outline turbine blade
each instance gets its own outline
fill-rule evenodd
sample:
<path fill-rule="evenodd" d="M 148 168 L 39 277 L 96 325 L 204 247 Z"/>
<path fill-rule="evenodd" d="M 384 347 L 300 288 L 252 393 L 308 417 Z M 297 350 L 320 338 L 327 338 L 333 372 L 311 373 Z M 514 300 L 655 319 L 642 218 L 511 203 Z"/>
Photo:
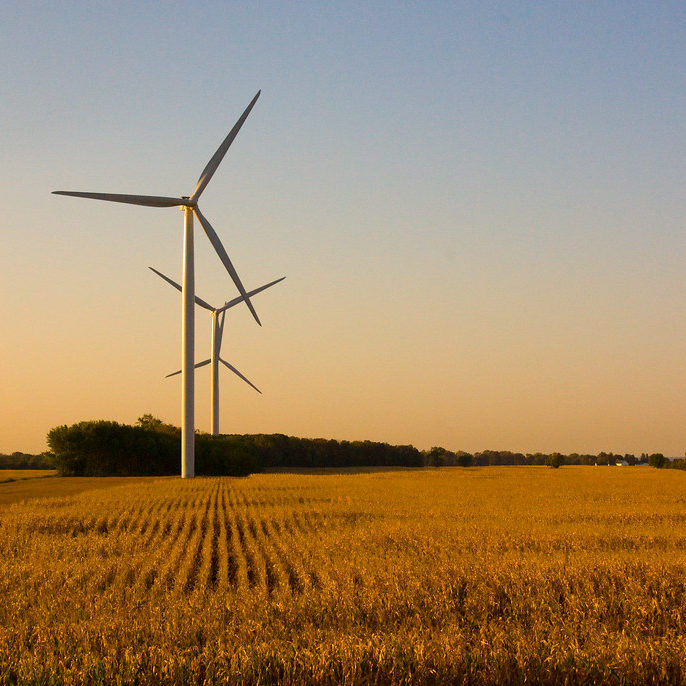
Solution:
<path fill-rule="evenodd" d="M 259 389 L 234 367 L 230 364 L 221 358 L 219 358 L 220 361 L 240 378 L 243 380 L 260 394 L 263 393 Z"/>
<path fill-rule="evenodd" d="M 223 311 L 219 320 L 217 324 L 218 329 L 217 334 L 217 355 L 220 352 L 223 333 L 225 315 L 225 311 Z"/>
<path fill-rule="evenodd" d="M 188 199 L 160 196 L 133 195 L 102 193 L 62 191 L 53 191 L 52 194 L 116 202 L 130 204 L 155 207 L 169 207 L 187 205 Z"/>
<path fill-rule="evenodd" d="M 210 359 L 208 359 L 194 365 L 196 369 L 200 367 L 204 366 L 210 363 Z M 182 370 L 178 370 L 174 372 L 169 374 L 164 378 L 168 378 L 177 375 L 181 374 Z"/>
<path fill-rule="evenodd" d="M 154 268 L 152 266 L 148 268 L 155 273 L 168 283 L 178 290 L 178 291 L 182 292 L 182 286 L 172 280 Z"/>
<path fill-rule="evenodd" d="M 226 310 L 240 303 L 244 300 L 243 296 L 240 296 L 230 301 L 226 302 L 221 308 L 218 308 L 217 312 L 222 314 Z M 285 279 L 287 277 L 282 277 L 278 279 L 260 287 L 253 290 L 247 293 L 248 297 L 251 297 L 256 294 L 261 292 L 266 289 Z"/>
<path fill-rule="evenodd" d="M 191 203 L 195 204 L 209 182 L 246 119 L 254 105 L 260 95 L 261 91 L 258 92 L 212 157 L 201 174 L 196 187 L 191 197 Z"/>
<path fill-rule="evenodd" d="M 242 296 L 256 321 L 261 327 L 261 323 L 240 279 L 218 236 L 208 221 L 196 205 L 193 209 L 214 248 Z"/>
<path fill-rule="evenodd" d="M 151 267 L 148 268 L 155 273 L 168 283 L 181 292 L 183 287 L 157 270 Z M 200 306 L 210 311 L 214 311 L 214 308 L 204 301 L 197 296 L 195 296 L 195 302 Z"/>

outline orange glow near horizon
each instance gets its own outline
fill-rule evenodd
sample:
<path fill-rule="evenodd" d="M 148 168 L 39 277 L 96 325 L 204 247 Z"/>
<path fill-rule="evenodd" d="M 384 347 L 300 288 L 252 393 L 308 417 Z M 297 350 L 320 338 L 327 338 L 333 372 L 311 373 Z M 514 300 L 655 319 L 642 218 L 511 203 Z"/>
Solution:
<path fill-rule="evenodd" d="M 164 14 L 143 3 L 98 6 L 7 3 L 0 27 L 4 60 L 1 186 L 5 195 L 0 256 L 0 452 L 42 452 L 49 428 L 93 418 L 132 423 L 145 412 L 180 425 L 180 383 L 163 377 L 180 367 L 180 296 L 147 269 L 149 265 L 181 280 L 181 219 L 176 211 L 50 195 L 63 187 L 91 192 L 187 193 L 247 103 L 261 89 L 259 100 L 202 196 L 202 205 L 247 290 L 286 275 L 286 280 L 253 300 L 263 326 L 258 327 L 244 306 L 228 313 L 221 355 L 263 391 L 262 397 L 223 368 L 220 386 L 221 432 L 286 434 L 476 451 L 661 453 L 681 457 L 686 449 L 686 230 L 683 82 L 686 71 L 684 9 L 673 3 L 632 7 L 597 3 L 518 5 L 471 3 L 429 4 L 244 7 L 214 3 L 191 15 L 173 3 Z M 196 223 L 196 294 L 213 304 L 238 295 L 205 235 Z M 208 368 L 196 370 L 196 428 L 210 430 Z M 209 331 L 202 311 L 196 310 L 196 362 L 209 357 Z"/>

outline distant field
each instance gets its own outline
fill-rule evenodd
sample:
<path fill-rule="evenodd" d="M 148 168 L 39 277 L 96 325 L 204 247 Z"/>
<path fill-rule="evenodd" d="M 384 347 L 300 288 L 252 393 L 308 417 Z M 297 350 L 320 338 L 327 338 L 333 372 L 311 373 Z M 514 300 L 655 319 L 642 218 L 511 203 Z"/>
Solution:
<path fill-rule="evenodd" d="M 131 480 L 54 499 L 41 498 L 0 507 L 0 683 L 311 683 L 590 683 L 644 684 L 681 683 L 686 679 L 686 473 L 632 468 L 564 467 L 558 471 L 530 466 L 331 474 L 263 474 L 241 479 L 220 478 Z"/>
<path fill-rule="evenodd" d="M 0 469 L 0 483 L 19 480 L 38 478 L 57 475 L 55 470 L 33 470 L 29 469 L 15 470 L 6 470 Z"/>
<path fill-rule="evenodd" d="M 100 478 L 78 477 L 56 477 L 54 471 L 49 472 L 38 470 L 0 470 L 0 506 L 38 498 L 62 497 L 71 496 L 89 490 L 107 489 L 117 485 L 133 483 L 152 479 L 150 477 L 112 477 Z M 3 479 L 2 475 L 15 473 L 22 474 L 28 473 L 26 477 L 21 476 L 13 480 Z M 38 473 L 46 478 L 34 478 L 33 471 Z"/>

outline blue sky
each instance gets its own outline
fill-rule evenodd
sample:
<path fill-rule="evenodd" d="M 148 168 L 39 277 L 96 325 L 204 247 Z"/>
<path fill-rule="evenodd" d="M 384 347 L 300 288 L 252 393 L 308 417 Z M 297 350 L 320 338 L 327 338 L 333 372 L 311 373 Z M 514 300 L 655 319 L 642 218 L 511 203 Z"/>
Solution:
<path fill-rule="evenodd" d="M 41 449 L 49 427 L 98 416 L 129 421 L 148 411 L 178 424 L 178 389 L 160 378 L 179 365 L 178 301 L 144 268 L 151 264 L 176 277 L 180 275 L 181 215 L 56 197 L 49 191 L 65 189 L 176 195 L 189 193 L 213 151 L 258 88 L 263 94 L 204 196 L 203 209 L 219 233 L 247 286 L 288 276 L 259 302 L 262 331 L 242 312 L 232 317 L 231 361 L 266 392 L 254 398 L 227 377 L 222 379 L 222 429 L 437 445 L 458 449 L 683 451 L 685 363 L 684 219 L 686 6 L 681 3 L 194 3 L 6 3 L 0 10 L 0 139 L 4 153 L 0 174 L 7 196 L 0 282 L 6 334 L 0 345 L 5 383 L 0 396 L 0 451 Z M 213 252 L 198 233 L 198 294 L 212 302 L 235 295 Z M 199 428 L 207 428 L 206 378 L 197 373 Z M 198 313 L 199 356 L 209 336 Z"/>

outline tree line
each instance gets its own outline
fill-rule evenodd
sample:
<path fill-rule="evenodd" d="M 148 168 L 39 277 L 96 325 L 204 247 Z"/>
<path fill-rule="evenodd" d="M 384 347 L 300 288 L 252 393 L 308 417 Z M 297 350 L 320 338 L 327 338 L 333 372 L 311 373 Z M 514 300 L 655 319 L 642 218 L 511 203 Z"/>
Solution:
<path fill-rule="evenodd" d="M 622 463 L 631 466 L 646 464 L 659 468 L 686 468 L 686 460 L 670 460 L 660 453 L 647 454 L 643 453 L 638 457 L 632 454 L 618 454 L 602 451 L 595 455 L 574 453 L 565 455 L 558 452 L 548 453 L 527 453 L 487 450 L 481 452 L 469 453 L 462 451 L 455 452 L 436 446 L 422 453 L 425 466 L 439 467 L 444 466 L 526 466 L 545 465 L 556 468 L 565 465 L 586 465 L 615 466 Z"/>
<path fill-rule="evenodd" d="M 228 434 L 216 436 L 196 432 L 195 451 L 196 473 L 200 475 L 245 475 L 269 468 L 307 468 L 385 466 L 420 467 L 424 465 L 422 454 L 412 446 L 397 446 L 371 441 L 345 441 L 300 438 L 277 434 Z M 46 440 L 54 456 L 55 468 L 63 476 L 150 475 L 178 475 L 181 456 L 180 429 L 149 415 L 143 415 L 134 426 L 106 420 L 80 422 L 70 426 L 64 425 L 51 429 Z"/>
<path fill-rule="evenodd" d="M 557 468 L 563 465 L 629 465 L 648 464 L 652 467 L 686 469 L 686 460 L 669 460 L 659 453 L 635 455 L 604 452 L 596 454 L 526 453 L 489 450 L 478 452 L 453 451 L 437 446 L 421 451 L 410 445 L 398 445 L 369 441 L 352 441 L 316 438 L 301 438 L 279 434 L 227 434 L 216 436 L 197 432 L 196 437 L 196 473 L 200 475 L 245 475 L 273 468 L 417 467 L 544 465 Z M 152 475 L 178 475 L 181 455 L 180 428 L 164 422 L 147 413 L 133 425 L 103 420 L 79 422 L 70 426 L 64 425 L 51 429 L 47 438 L 50 451 L 37 455 L 16 452 L 9 455 L 0 455 L 0 469 L 57 469 L 62 476 Z"/>
<path fill-rule="evenodd" d="M 61 476 L 82 476 L 141 475 L 158 476 L 178 474 L 181 456 L 180 429 L 147 415 L 140 418 L 135 426 L 106 420 L 86 421 L 69 426 L 63 425 L 50 430 L 47 437 L 48 446 L 54 455 L 55 467 Z M 196 473 L 210 475 L 245 475 L 260 470 L 258 455 L 247 442 L 234 440 L 229 437 L 198 434 L 196 438 Z"/>
<path fill-rule="evenodd" d="M 54 455 L 49 452 L 45 452 L 38 454 L 32 454 L 16 451 L 10 454 L 6 454 L 0 453 L 0 469 L 8 470 L 34 469 L 38 470 L 55 469 L 54 460 Z"/>

